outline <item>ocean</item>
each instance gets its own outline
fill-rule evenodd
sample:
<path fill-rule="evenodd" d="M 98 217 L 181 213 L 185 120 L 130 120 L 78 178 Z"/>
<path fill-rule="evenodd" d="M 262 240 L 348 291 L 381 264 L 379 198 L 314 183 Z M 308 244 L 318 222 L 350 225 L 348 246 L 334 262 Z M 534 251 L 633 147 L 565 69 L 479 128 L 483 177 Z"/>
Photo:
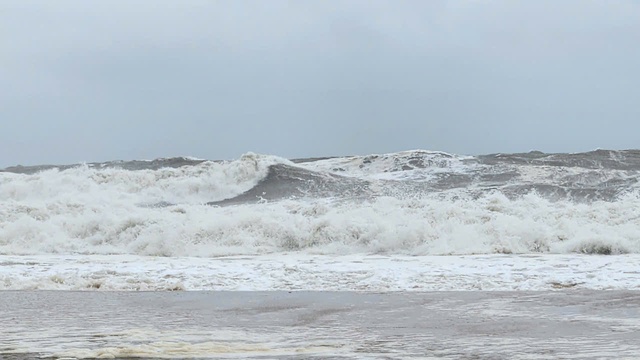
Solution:
<path fill-rule="evenodd" d="M 166 290 L 184 293 L 197 290 L 213 299 L 244 291 L 248 299 L 261 299 L 266 294 L 315 293 L 321 300 L 346 295 L 344 302 L 373 312 L 386 311 L 391 322 L 392 310 L 361 305 L 372 294 L 386 293 L 398 307 L 415 307 L 425 299 L 450 291 L 454 309 L 469 307 L 473 297 L 507 292 L 518 304 L 518 294 L 542 294 L 562 310 L 565 305 L 553 295 L 559 292 L 584 303 L 600 290 L 609 290 L 614 303 L 619 295 L 640 288 L 640 150 L 605 150 L 568 154 L 529 153 L 462 156 L 432 151 L 416 150 L 388 154 L 298 159 L 248 153 L 233 161 L 214 161 L 187 157 L 65 165 L 15 166 L 0 171 L 0 291 L 0 305 L 6 304 L 3 321 L 16 322 L 15 332 L 10 325 L 0 329 L 0 358 L 38 356 L 97 357 L 95 339 L 101 339 L 99 348 L 116 357 L 181 357 L 177 348 L 208 342 L 200 327 L 180 338 L 180 326 L 167 325 L 172 334 L 153 353 L 145 352 L 140 326 L 126 327 L 126 316 L 94 334 L 88 329 L 58 346 L 50 341 L 85 323 L 65 320 L 63 331 L 43 330 L 32 326 L 44 304 L 75 304 L 81 310 L 87 301 L 98 301 L 86 316 L 99 316 L 100 300 L 104 306 L 121 302 L 134 309 L 139 301 L 160 306 Z M 306 355 L 361 357 L 363 353 L 332 348 L 339 339 L 283 346 L 296 333 L 289 328 L 278 328 L 281 343 L 258 337 L 272 325 L 266 324 L 253 334 L 250 326 L 231 329 L 213 342 L 215 346 L 236 346 L 244 357 L 297 358 L 294 349 L 313 349 Z M 420 347 L 385 342 L 381 334 L 366 356 L 396 358 L 418 357 Z M 433 340 L 433 358 L 490 357 L 490 348 L 470 351 L 482 342 L 475 340 L 456 352 Z M 621 335 L 640 329 L 637 309 L 616 316 Z M 157 346 L 158 328 L 171 315 L 154 313 L 157 318 L 138 322 L 157 331 L 149 333 Z M 262 349 L 277 347 L 287 350 L 274 355 L 238 342 L 237 330 L 255 337 L 250 342 Z M 307 297 L 301 306 L 322 313 Z M 201 306 L 194 310 L 199 317 L 214 311 Z M 637 297 L 625 295 L 623 304 L 635 304 Z M 630 354 L 638 350 L 630 345 L 617 355 Z M 408 312 L 428 317 L 420 306 Z M 527 358 L 555 358 L 551 352 Z M 386 329 L 397 340 L 403 331 Z M 283 318 L 291 319 L 291 308 L 285 306 Z M 327 329 L 357 326 L 334 323 Z M 139 347 L 141 352 L 114 351 L 120 349 Z M 39 305 L 25 310 L 20 301 Z M 132 294 L 146 294 L 152 298 L 139 300 Z M 520 340 L 509 338 L 517 351 Z M 561 354 L 570 354 L 572 346 L 566 346 Z M 479 324 L 475 331 L 487 338 Z M 189 357 L 204 357 L 205 351 Z M 499 306 L 491 303 L 497 315 Z"/>

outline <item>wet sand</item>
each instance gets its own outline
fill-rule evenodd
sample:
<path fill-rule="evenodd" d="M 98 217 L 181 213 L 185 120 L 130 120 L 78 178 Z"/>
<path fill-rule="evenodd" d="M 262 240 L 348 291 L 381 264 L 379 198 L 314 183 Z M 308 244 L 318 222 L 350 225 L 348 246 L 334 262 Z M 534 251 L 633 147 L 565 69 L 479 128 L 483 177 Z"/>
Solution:
<path fill-rule="evenodd" d="M 310 358 L 360 359 L 367 358 L 404 359 L 408 358 L 435 359 L 635 359 L 640 354 L 640 291 L 580 291 L 568 289 L 554 292 L 437 292 L 415 293 L 297 292 L 102 292 L 8 291 L 0 292 L 0 359 L 61 358 L 234 358 L 287 359 Z"/>

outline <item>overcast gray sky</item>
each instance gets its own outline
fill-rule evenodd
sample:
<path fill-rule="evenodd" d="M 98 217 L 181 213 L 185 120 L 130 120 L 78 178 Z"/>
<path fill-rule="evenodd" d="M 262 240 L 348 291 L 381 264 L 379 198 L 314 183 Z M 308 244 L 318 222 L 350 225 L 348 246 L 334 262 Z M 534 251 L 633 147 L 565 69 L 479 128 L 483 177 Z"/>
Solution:
<path fill-rule="evenodd" d="M 635 0 L 417 1 L 199 0 L 131 0 L 109 1 L 71 0 L 0 0 L 0 166 L 151 158 L 188 155 L 212 159 L 233 159 L 248 151 L 294 157 L 380 153 L 420 148 L 463 154 L 530 151 L 573 152 L 604 148 L 640 148 L 640 2 Z"/>

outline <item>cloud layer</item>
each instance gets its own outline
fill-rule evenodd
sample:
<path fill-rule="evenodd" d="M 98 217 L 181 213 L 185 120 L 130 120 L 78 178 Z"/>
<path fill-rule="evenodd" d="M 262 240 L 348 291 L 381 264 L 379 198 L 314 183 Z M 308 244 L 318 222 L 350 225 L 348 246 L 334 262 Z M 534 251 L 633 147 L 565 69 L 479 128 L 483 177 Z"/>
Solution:
<path fill-rule="evenodd" d="M 4 51 L 0 59 L 0 166 L 190 155 L 209 158 L 234 158 L 249 150 L 291 157 L 376 153 L 421 148 L 463 153 L 515 152 L 536 149 L 547 151 L 582 151 L 597 148 L 637 148 L 640 120 L 640 69 L 640 3 L 636 1 L 381 1 L 158 1 L 150 2 L 22 1 L 6 1 L 0 15 Z"/>

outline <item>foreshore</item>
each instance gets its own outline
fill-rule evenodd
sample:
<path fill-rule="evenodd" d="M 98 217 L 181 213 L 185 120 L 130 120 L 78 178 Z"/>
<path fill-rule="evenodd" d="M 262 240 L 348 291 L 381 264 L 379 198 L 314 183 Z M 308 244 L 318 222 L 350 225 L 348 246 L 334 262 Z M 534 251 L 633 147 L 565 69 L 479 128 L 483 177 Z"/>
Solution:
<path fill-rule="evenodd" d="M 562 290 L 539 292 L 400 292 L 378 293 L 346 292 L 194 292 L 0 291 L 0 359 L 61 358 L 317 358 L 354 359 L 358 358 L 519 359 L 557 359 L 636 358 L 640 351 L 637 335 L 640 330 L 640 291 L 598 291 Z"/>

